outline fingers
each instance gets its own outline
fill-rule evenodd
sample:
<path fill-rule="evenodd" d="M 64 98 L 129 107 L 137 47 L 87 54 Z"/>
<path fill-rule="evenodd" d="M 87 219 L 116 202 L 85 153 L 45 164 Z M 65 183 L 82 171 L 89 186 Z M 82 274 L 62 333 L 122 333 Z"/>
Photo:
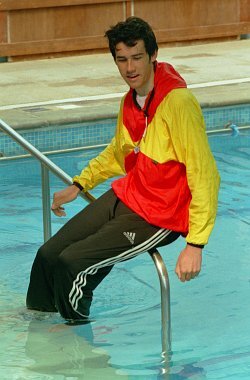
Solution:
<path fill-rule="evenodd" d="M 181 252 L 178 258 L 175 271 L 178 277 L 182 282 L 189 281 L 195 278 L 199 275 L 201 269 L 202 257 L 202 250 L 199 248 L 194 247 L 187 245 Z"/>
<path fill-rule="evenodd" d="M 178 265 L 175 272 L 176 273 L 178 277 L 181 282 L 189 281 L 196 278 L 199 275 L 200 271 L 192 271 L 190 272 L 186 270 L 181 270 Z"/>
<path fill-rule="evenodd" d="M 186 273 L 188 274 L 184 273 L 180 275 L 177 274 L 177 275 L 181 282 L 189 281 L 196 278 L 198 275 L 199 274 L 193 275 L 195 274 Z"/>
<path fill-rule="evenodd" d="M 187 273 L 182 275 L 183 281 L 183 282 L 188 281 L 189 281 L 196 278 L 197 277 L 199 273 Z"/>
<path fill-rule="evenodd" d="M 57 216 L 62 217 L 62 216 L 66 216 L 66 214 L 64 210 L 64 207 L 60 206 L 56 206 L 52 204 L 52 205 L 51 209 L 53 213 Z"/>
<path fill-rule="evenodd" d="M 68 186 L 68 187 L 58 192 L 55 192 L 53 196 L 53 202 L 51 208 L 52 212 L 57 216 L 61 217 L 66 215 L 65 210 L 64 212 L 64 207 L 62 207 L 63 204 L 68 203 L 74 200 L 77 196 L 80 191 L 76 186 Z"/>

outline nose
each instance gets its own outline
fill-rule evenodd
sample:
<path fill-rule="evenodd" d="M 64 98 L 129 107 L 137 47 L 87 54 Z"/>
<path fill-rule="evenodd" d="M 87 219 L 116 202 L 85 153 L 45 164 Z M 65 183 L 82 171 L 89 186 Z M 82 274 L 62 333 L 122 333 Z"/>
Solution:
<path fill-rule="evenodd" d="M 133 61 L 132 59 L 128 59 L 127 62 L 127 72 L 129 73 L 133 72 L 135 68 L 134 65 Z"/>

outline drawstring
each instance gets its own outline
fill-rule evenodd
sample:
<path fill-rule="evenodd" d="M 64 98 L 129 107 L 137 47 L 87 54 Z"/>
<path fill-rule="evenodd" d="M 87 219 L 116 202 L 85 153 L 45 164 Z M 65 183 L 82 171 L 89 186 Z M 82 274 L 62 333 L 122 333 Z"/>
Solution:
<path fill-rule="evenodd" d="M 135 104 L 138 109 L 142 111 L 145 117 L 145 128 L 143 133 L 142 138 L 145 139 L 148 125 L 148 119 L 149 113 L 148 113 L 150 105 L 153 99 L 155 92 L 154 87 L 150 94 L 148 101 L 146 101 L 145 107 L 141 108 L 141 107 L 138 103 L 136 97 L 136 92 L 137 91 L 133 90 L 133 99 Z M 140 141 L 139 144 L 137 145 L 140 145 Z"/>
<path fill-rule="evenodd" d="M 148 118 L 146 115 L 145 119 L 145 123 L 146 123 L 145 127 L 142 137 L 144 140 L 146 135 L 148 124 Z"/>

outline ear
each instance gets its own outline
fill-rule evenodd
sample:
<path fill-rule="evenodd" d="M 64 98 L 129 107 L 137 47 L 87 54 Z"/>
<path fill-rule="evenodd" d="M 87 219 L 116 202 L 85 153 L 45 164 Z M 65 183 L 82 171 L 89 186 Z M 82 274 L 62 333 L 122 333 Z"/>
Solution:
<path fill-rule="evenodd" d="M 156 61 L 158 55 L 158 51 L 156 50 L 153 55 L 152 55 L 150 60 L 151 60 L 152 63 Z"/>

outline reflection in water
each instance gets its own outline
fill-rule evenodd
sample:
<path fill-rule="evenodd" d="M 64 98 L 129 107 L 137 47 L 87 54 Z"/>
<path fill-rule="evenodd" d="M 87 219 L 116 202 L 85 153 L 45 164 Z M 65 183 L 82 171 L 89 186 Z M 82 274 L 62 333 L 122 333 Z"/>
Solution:
<path fill-rule="evenodd" d="M 45 375 L 50 375 L 49 379 L 60 379 L 69 378 L 82 380 L 95 379 L 114 380 L 120 378 L 116 371 L 109 363 L 110 357 L 105 350 L 94 345 L 93 336 L 92 323 L 83 325 L 71 326 L 65 324 L 58 314 L 50 313 L 31 312 L 23 308 L 13 309 L 7 307 L 1 310 L 0 317 L 1 348 L 0 357 L 1 368 L 0 371 L 2 380 L 13 378 L 38 379 L 46 379 Z M 122 372 L 122 379 L 127 379 L 126 373 Z"/>
<path fill-rule="evenodd" d="M 204 370 L 197 365 L 188 364 L 173 368 L 173 362 L 160 363 L 155 360 L 155 365 L 151 366 L 144 363 L 144 370 L 138 371 L 140 364 L 135 364 L 131 366 L 110 364 L 112 361 L 110 355 L 101 346 L 109 347 L 109 334 L 112 333 L 112 328 L 94 322 L 89 324 L 72 326 L 66 325 L 58 314 L 34 312 L 23 309 L 6 310 L 0 315 L 2 336 L 5 347 L 13 345 L 13 341 L 18 350 L 12 351 L 6 366 L 6 371 L 10 368 L 10 364 L 14 367 L 15 373 L 19 378 L 32 379 L 44 379 L 46 375 L 54 379 L 70 378 L 78 380 L 113 380 L 124 379 L 137 380 L 141 379 L 146 380 L 163 380 L 206 379 Z M 133 357 L 133 349 L 128 353 Z M 120 354 L 124 353 L 121 343 L 121 350 Z M 5 359 L 8 355 L 7 351 L 5 355 Z M 151 375 L 147 375 L 148 370 Z"/>
<path fill-rule="evenodd" d="M 93 335 L 91 323 L 83 325 L 73 326 L 68 326 L 64 324 L 53 324 L 35 318 L 29 322 L 28 333 L 25 349 L 26 355 L 34 362 L 27 368 L 31 371 L 42 374 L 61 375 L 73 377 L 77 379 L 117 379 L 116 371 L 108 365 L 109 357 L 104 350 L 93 346 Z"/>

